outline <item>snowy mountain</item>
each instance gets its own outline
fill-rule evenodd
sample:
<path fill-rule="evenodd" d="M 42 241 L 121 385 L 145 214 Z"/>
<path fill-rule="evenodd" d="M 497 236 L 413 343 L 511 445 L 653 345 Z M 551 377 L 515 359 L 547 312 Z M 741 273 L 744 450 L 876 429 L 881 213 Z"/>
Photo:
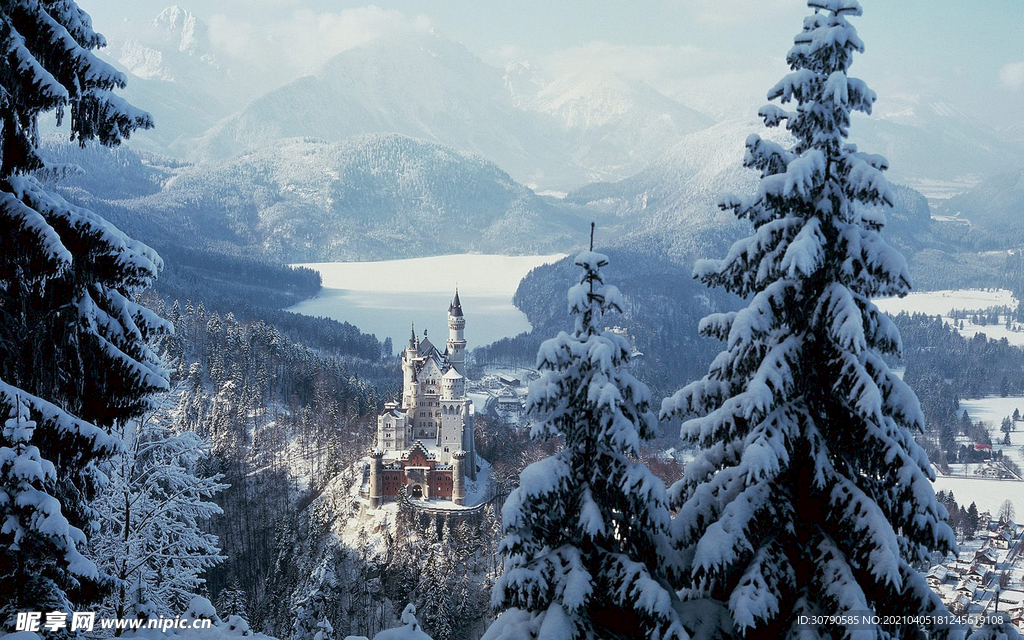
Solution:
<path fill-rule="evenodd" d="M 288 262 L 393 258 L 479 251 L 510 254 L 551 252 L 584 237 L 586 223 L 567 208 L 549 204 L 490 162 L 432 142 L 391 134 L 360 136 L 341 142 L 293 138 L 221 163 L 195 166 L 180 170 L 158 194 L 124 202 L 130 209 L 150 218 L 154 226 L 171 225 L 182 234 L 210 238 L 213 244 L 242 247 Z"/>
<path fill-rule="evenodd" d="M 716 203 L 726 194 L 747 195 L 757 188 L 758 172 L 743 167 L 744 143 L 748 135 L 757 132 L 765 139 L 782 143 L 788 135 L 776 129 L 765 130 L 759 119 L 751 118 L 724 122 L 686 136 L 632 177 L 612 183 L 595 183 L 567 195 L 566 202 L 595 209 L 624 222 L 628 221 L 629 234 L 619 241 L 623 245 L 637 247 L 652 243 L 662 245 L 672 258 L 683 264 L 691 264 L 694 258 L 720 257 L 744 227 L 729 213 L 720 211 Z M 894 233 L 900 233 L 899 246 L 910 249 L 926 242 L 930 220 L 925 200 L 912 189 L 897 188 L 897 209 L 890 213 Z"/>
<path fill-rule="evenodd" d="M 179 138 L 197 136 L 221 119 L 240 107 L 251 97 L 251 86 L 243 80 L 249 70 L 236 59 L 229 67 L 219 58 L 210 39 L 208 26 L 188 10 L 178 6 L 171 6 L 160 12 L 152 22 L 141 24 L 125 23 L 122 37 L 113 36 L 104 55 L 129 75 L 129 82 L 124 94 L 125 98 L 154 115 L 156 126 L 153 130 L 135 133 L 131 142 L 134 147 L 167 154 Z"/>
<path fill-rule="evenodd" d="M 606 73 L 579 73 L 557 79 L 540 89 L 532 102 L 534 110 L 555 117 L 565 133 L 566 154 L 577 164 L 591 168 L 592 179 L 605 179 L 633 174 L 687 134 L 704 129 L 714 124 L 713 120 L 668 98 L 645 83 Z"/>
<path fill-rule="evenodd" d="M 544 168 L 560 164 L 542 135 L 524 113 L 512 107 L 503 86 L 500 71 L 483 63 L 462 46 L 430 33 L 398 39 L 381 39 L 344 52 L 329 60 L 315 75 L 300 78 L 258 98 L 241 111 L 221 121 L 195 142 L 194 157 L 201 160 L 220 160 L 261 147 L 280 138 L 311 136 L 334 141 L 365 133 L 396 133 L 438 142 L 491 159 L 521 179 L 540 179 Z"/>
<path fill-rule="evenodd" d="M 851 140 L 870 152 L 883 154 L 890 162 L 889 179 L 918 188 L 928 196 L 947 197 L 963 190 L 983 177 L 1003 171 L 1008 167 L 1024 166 L 1024 145 L 991 129 L 981 121 L 959 111 L 940 99 L 928 96 L 890 95 L 878 104 L 873 115 L 856 117 L 851 126 Z"/>
<path fill-rule="evenodd" d="M 204 66 L 214 69 L 218 68 L 217 60 L 210 45 L 208 27 L 191 12 L 177 6 L 172 6 L 163 10 L 150 24 L 138 29 L 118 47 L 116 58 L 132 75 L 144 79 L 152 79 L 174 82 L 191 81 L 190 75 Z"/>
<path fill-rule="evenodd" d="M 240 111 L 219 122 L 197 140 L 182 142 L 177 150 L 200 162 L 222 160 L 282 138 L 308 135 L 334 141 L 365 133 L 394 133 L 431 140 L 486 157 L 511 173 L 520 182 L 564 189 L 599 179 L 618 179 L 629 175 L 683 134 L 711 125 L 711 120 L 663 96 L 649 86 L 611 76 L 579 75 L 550 82 L 529 63 L 513 63 L 503 71 L 482 62 L 462 45 L 428 32 L 414 36 L 379 39 L 335 56 L 313 75 L 299 78 L 260 97 Z"/>
<path fill-rule="evenodd" d="M 945 215 L 970 221 L 972 228 L 972 239 L 976 241 L 979 249 L 996 249 L 1017 248 L 1021 246 L 1024 235 L 1024 169 L 997 174 L 984 180 L 968 191 L 948 200 L 942 210 Z"/>
<path fill-rule="evenodd" d="M 728 240 L 736 236 L 740 228 L 731 215 L 718 210 L 716 203 L 723 194 L 731 192 L 739 194 L 748 193 L 756 186 L 757 174 L 741 167 L 745 137 L 759 125 L 755 119 L 724 122 L 686 136 L 632 177 L 612 183 L 596 183 L 569 194 L 566 199 L 575 204 L 594 207 L 629 223 L 632 236 L 665 238 L 674 257 L 682 261 L 692 260 L 694 256 L 709 257 L 718 253 Z"/>
<path fill-rule="evenodd" d="M 506 65 L 502 82 L 511 99 L 514 106 L 521 108 L 535 108 L 537 101 L 537 96 L 540 92 L 550 81 L 537 67 L 528 61 L 515 61 Z"/>
<path fill-rule="evenodd" d="M 379 38 L 337 55 L 315 72 L 260 95 L 253 69 L 244 62 L 219 53 L 210 40 L 209 28 L 184 7 L 166 8 L 149 24 L 129 25 L 128 36 L 113 40 L 108 54 L 132 76 L 125 96 L 155 115 L 157 129 L 136 134 L 132 145 L 197 161 L 221 161 L 285 138 L 310 136 L 335 141 L 366 133 L 394 133 L 433 141 L 482 156 L 498 164 L 520 182 L 538 188 L 565 191 L 594 181 L 618 181 L 638 172 L 690 134 L 709 128 L 715 121 L 642 82 L 595 70 L 552 78 L 529 61 L 512 62 L 502 70 L 486 64 L 464 46 L 431 32 Z M 931 95 L 885 95 L 870 118 L 858 117 L 851 129 L 853 141 L 890 158 L 892 179 L 913 186 L 931 197 L 950 197 L 1007 166 L 1019 166 L 1024 156 L 1024 133 L 991 131 L 986 125 Z"/>

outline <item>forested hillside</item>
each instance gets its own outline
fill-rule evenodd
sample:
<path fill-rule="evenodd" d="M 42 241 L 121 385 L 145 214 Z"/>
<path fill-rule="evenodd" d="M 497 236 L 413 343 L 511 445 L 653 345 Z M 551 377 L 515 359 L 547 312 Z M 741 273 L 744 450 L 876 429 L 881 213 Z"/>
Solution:
<path fill-rule="evenodd" d="M 504 254 L 551 253 L 582 237 L 589 213 L 541 198 L 490 162 L 435 143 L 394 135 L 375 135 L 331 143 L 312 139 L 292 139 L 220 164 L 181 167 L 161 157 L 143 158 L 127 150 L 71 149 L 65 145 L 49 144 L 45 150 L 55 162 L 72 162 L 84 168 L 84 173 L 59 180 L 60 187 L 104 214 L 109 219 L 160 248 L 168 246 L 208 249 L 231 255 L 245 255 L 278 262 L 381 259 L 479 251 Z"/>

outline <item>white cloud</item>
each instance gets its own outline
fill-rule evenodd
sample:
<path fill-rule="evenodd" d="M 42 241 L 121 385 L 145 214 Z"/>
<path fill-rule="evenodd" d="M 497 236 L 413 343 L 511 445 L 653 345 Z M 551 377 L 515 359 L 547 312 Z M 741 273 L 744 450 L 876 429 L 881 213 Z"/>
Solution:
<path fill-rule="evenodd" d="M 1015 89 L 1019 89 L 1024 88 L 1024 61 L 1004 64 L 999 70 L 998 75 L 1000 83 L 1006 88 Z"/>
<path fill-rule="evenodd" d="M 209 21 L 211 42 L 216 48 L 232 57 L 260 66 L 277 82 L 286 81 L 299 75 L 312 72 L 334 55 L 382 37 L 429 31 L 432 26 L 430 20 L 422 16 L 411 17 L 399 11 L 380 9 L 376 5 L 333 12 L 316 12 L 302 7 L 285 13 L 283 17 L 257 23 L 223 15 L 213 15 Z M 291 4 L 290 0 L 264 0 L 280 5 Z"/>

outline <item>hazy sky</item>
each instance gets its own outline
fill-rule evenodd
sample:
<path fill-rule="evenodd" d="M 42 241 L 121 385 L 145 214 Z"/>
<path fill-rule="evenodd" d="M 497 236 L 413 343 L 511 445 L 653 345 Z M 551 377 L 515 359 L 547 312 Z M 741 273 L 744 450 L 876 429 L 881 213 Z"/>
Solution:
<path fill-rule="evenodd" d="M 759 100 L 785 70 L 784 56 L 808 9 L 801 0 L 515 0 L 399 0 L 368 5 L 344 0 L 203 0 L 179 3 L 211 26 L 211 37 L 223 55 L 260 60 L 268 69 L 267 77 L 278 83 L 313 69 L 329 56 L 382 34 L 429 29 L 463 44 L 486 61 L 498 65 L 511 60 L 531 60 L 553 74 L 592 68 L 607 69 L 646 80 L 669 95 L 722 117 L 750 108 L 746 100 Z M 866 15 L 853 20 L 868 48 L 855 64 L 854 74 L 865 79 L 880 95 L 879 109 L 898 108 L 900 95 L 938 96 L 960 110 L 986 119 L 995 128 L 1015 127 L 1023 132 L 1020 115 L 1024 110 L 1024 0 L 860 0 Z M 79 4 L 93 15 L 95 27 L 115 38 L 137 23 L 149 21 L 170 2 L 166 0 L 79 0 Z"/>

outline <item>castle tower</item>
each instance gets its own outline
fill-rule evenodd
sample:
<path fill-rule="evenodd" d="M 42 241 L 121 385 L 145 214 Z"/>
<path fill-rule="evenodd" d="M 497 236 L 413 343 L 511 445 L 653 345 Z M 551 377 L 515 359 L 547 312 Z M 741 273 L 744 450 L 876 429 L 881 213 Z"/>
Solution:
<path fill-rule="evenodd" d="M 465 451 L 460 450 L 453 453 L 452 457 L 453 473 L 453 487 L 452 500 L 457 505 L 464 505 L 466 493 L 465 482 L 464 467 L 466 455 Z"/>
<path fill-rule="evenodd" d="M 418 355 L 418 340 L 413 326 L 411 332 L 410 338 L 402 358 L 403 378 L 403 387 L 402 408 L 407 409 L 415 405 L 417 392 L 417 383 L 415 375 L 415 360 Z"/>
<path fill-rule="evenodd" d="M 464 335 L 465 321 L 457 289 L 455 295 L 448 312 L 449 337 L 447 341 L 447 347 L 450 363 L 462 376 L 466 375 L 465 367 L 466 359 L 466 341 Z"/>
<path fill-rule="evenodd" d="M 452 365 L 442 378 L 442 393 L 439 403 L 441 410 L 441 418 L 440 427 L 437 434 L 437 444 L 446 453 L 465 449 L 463 442 L 467 407 L 467 401 L 465 397 L 465 379 Z"/>
<path fill-rule="evenodd" d="M 369 494 L 371 506 L 375 508 L 380 506 L 383 502 L 381 485 L 382 481 L 382 472 L 384 451 L 377 449 L 371 452 L 370 459 Z"/>
<path fill-rule="evenodd" d="M 442 391 L 441 400 L 456 401 L 462 401 L 465 397 L 465 379 L 463 375 L 459 373 L 454 365 L 442 376 Z"/>

